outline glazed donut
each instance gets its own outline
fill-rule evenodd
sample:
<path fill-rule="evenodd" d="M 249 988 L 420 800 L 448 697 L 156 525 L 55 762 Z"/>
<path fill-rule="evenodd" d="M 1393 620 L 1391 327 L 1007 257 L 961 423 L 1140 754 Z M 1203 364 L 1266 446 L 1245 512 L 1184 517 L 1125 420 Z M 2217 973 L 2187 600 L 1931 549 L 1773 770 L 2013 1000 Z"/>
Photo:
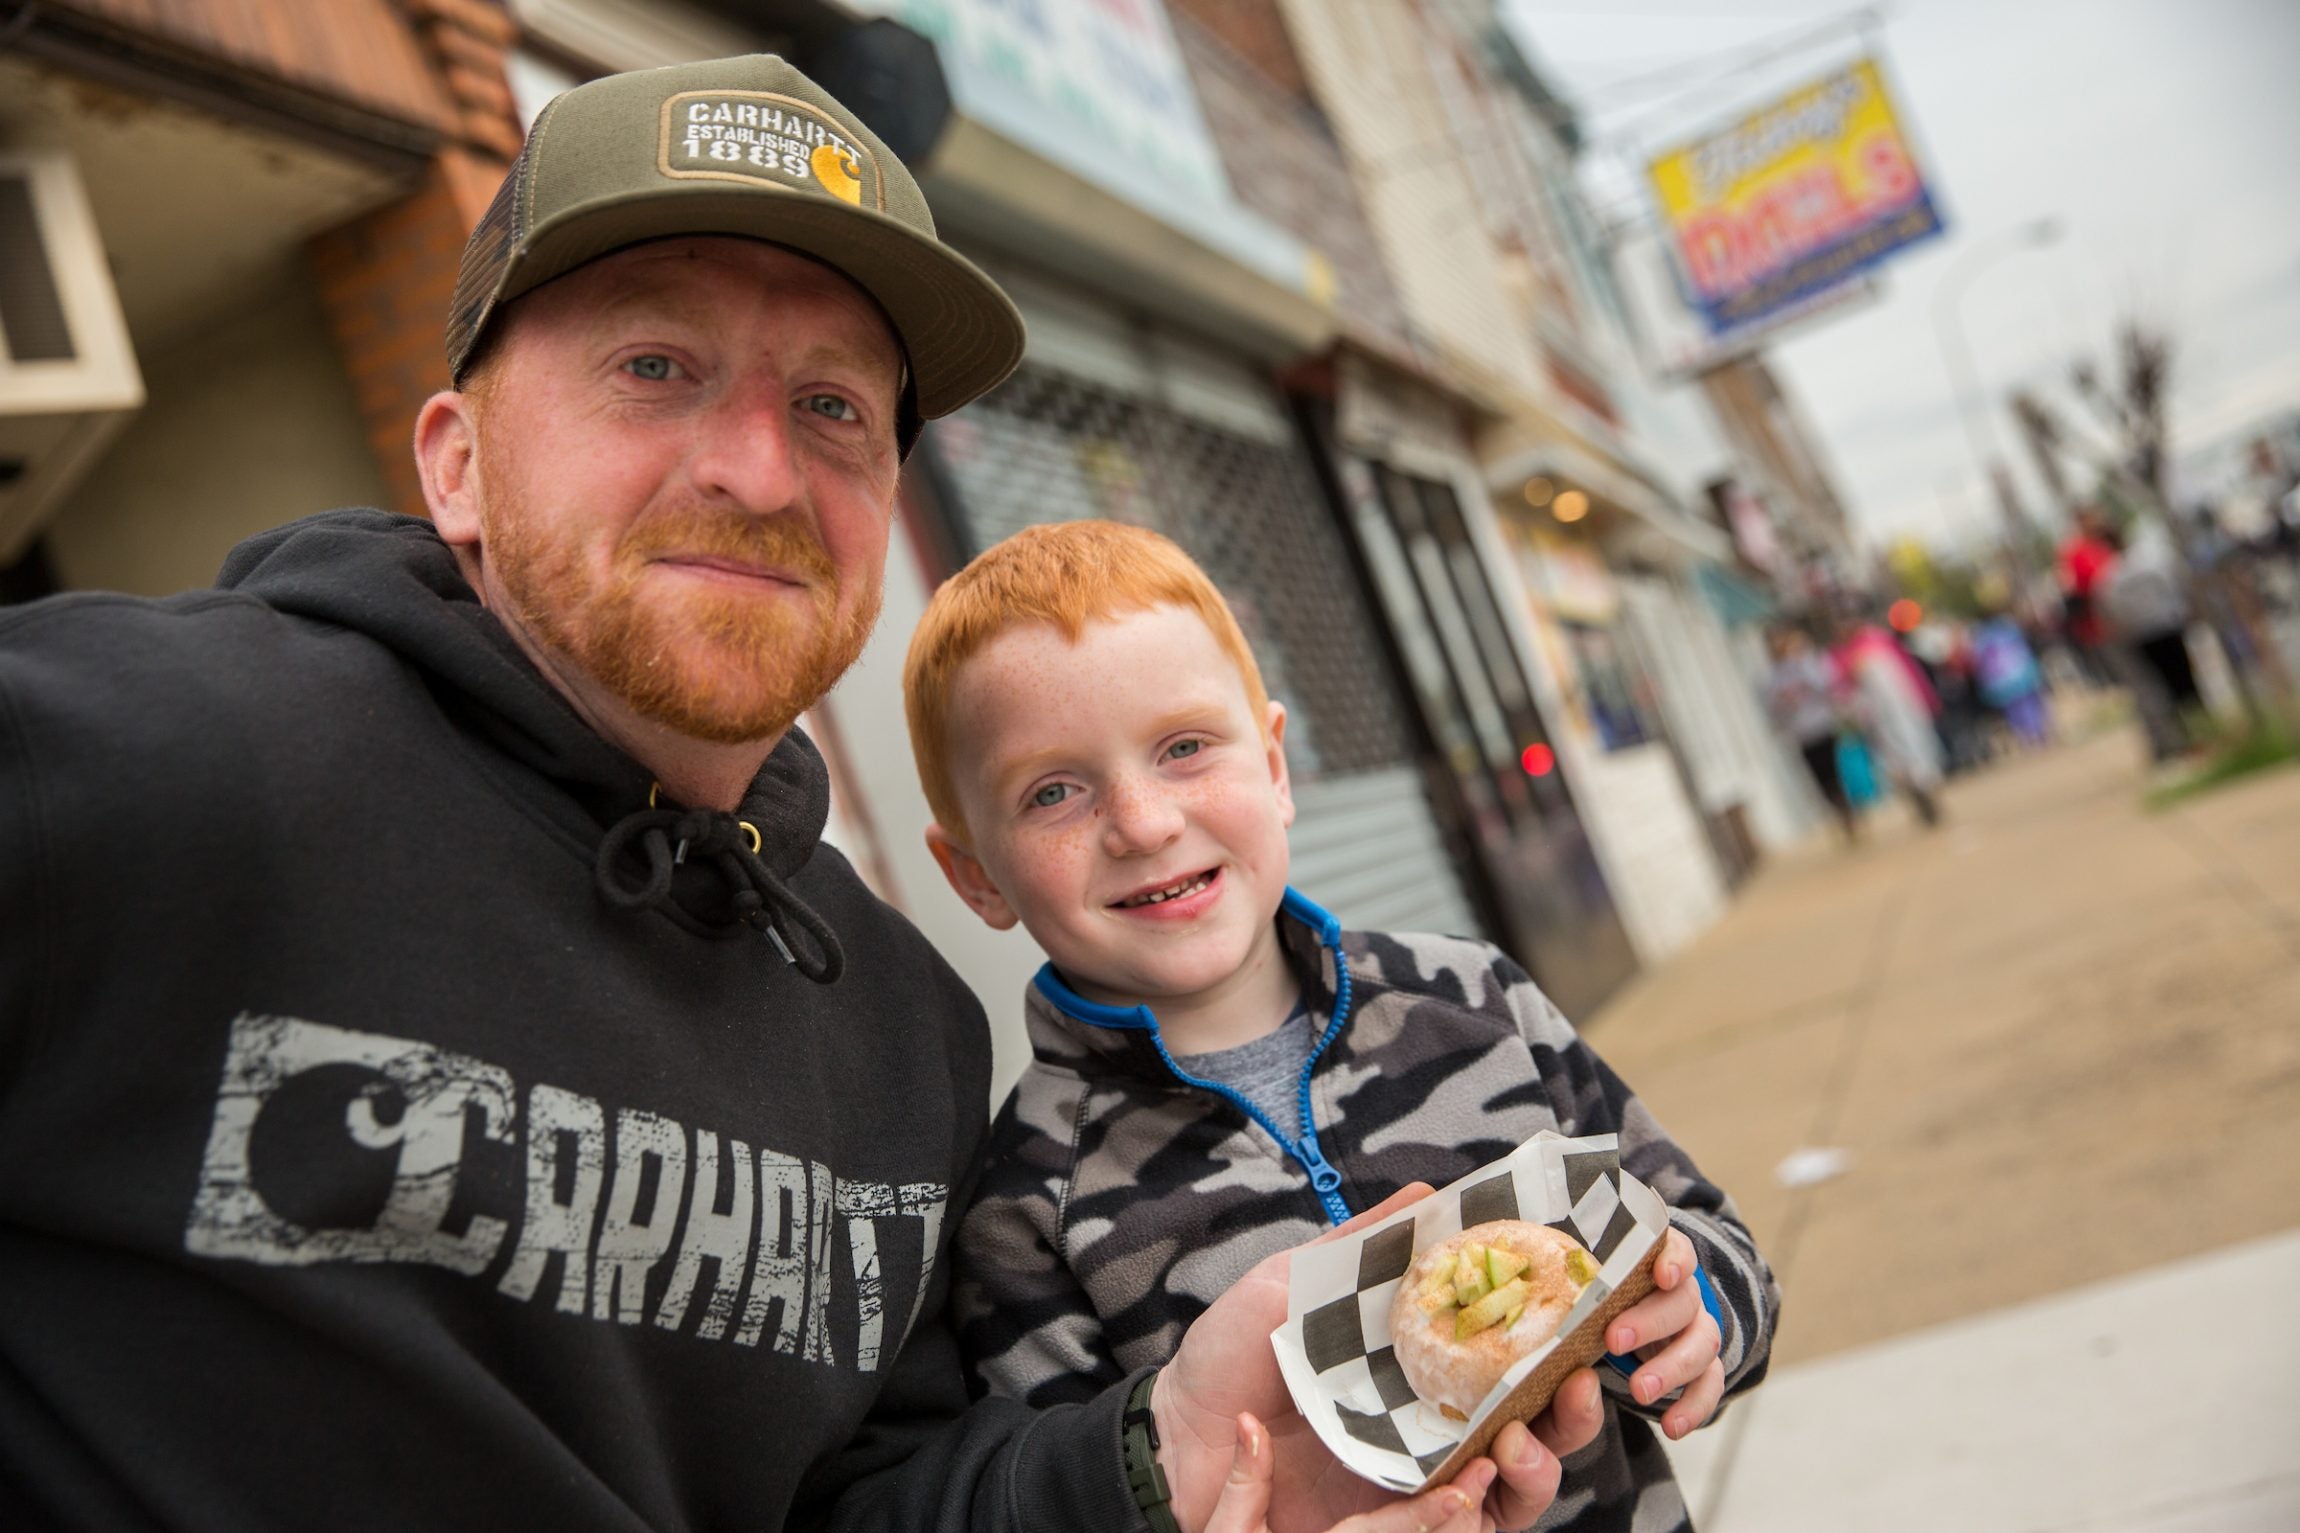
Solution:
<path fill-rule="evenodd" d="M 1468 1418 L 1510 1366 L 1549 1340 L 1585 1286 L 1596 1276 L 1597 1263 L 1577 1240 L 1542 1224 L 1504 1219 L 1474 1226 L 1421 1252 L 1402 1281 L 1390 1316 L 1395 1358 L 1417 1394 L 1458 1419 Z"/>

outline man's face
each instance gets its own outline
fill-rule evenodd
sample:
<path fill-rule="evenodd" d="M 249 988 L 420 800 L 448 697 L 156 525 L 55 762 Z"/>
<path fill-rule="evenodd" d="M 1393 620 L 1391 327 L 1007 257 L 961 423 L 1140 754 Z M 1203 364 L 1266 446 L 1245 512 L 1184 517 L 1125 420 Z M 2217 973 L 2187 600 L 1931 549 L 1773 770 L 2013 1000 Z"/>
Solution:
<path fill-rule="evenodd" d="M 552 666 L 566 661 L 639 715 L 697 739 L 733 744 L 776 736 L 833 684 L 860 652 L 878 612 L 899 459 L 896 438 L 900 348 L 876 306 L 845 277 L 803 256 L 751 240 L 702 236 L 655 242 L 601 258 L 523 297 L 511 312 L 476 397 L 480 584 L 488 606 Z"/>
<path fill-rule="evenodd" d="M 976 909 L 996 926 L 1020 920 L 1070 982 L 1089 998 L 1116 1004 L 1159 1003 L 1217 995 L 1275 943 L 1273 920 L 1286 884 L 1292 803 L 1282 750 L 1283 709 L 1271 703 L 1268 720 L 1256 717 L 1237 666 L 1194 612 L 1163 606 L 1088 623 L 1075 645 L 1048 624 L 1021 625 L 998 636 L 961 667 L 952 686 L 949 742 L 955 785 L 971 836 L 970 852 L 996 893 Z"/>

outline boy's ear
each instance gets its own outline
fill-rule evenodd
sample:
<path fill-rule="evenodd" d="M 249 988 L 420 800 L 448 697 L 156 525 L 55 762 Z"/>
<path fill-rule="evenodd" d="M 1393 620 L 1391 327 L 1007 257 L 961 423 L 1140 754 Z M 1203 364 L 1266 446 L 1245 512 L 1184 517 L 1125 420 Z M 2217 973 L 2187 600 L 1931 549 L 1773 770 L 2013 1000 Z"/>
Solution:
<path fill-rule="evenodd" d="M 1275 795 L 1282 810 L 1282 823 L 1290 827 L 1294 820 L 1296 812 L 1290 786 L 1290 777 L 1282 745 L 1287 716 L 1284 704 L 1272 699 L 1267 705 L 1267 755 Z"/>
<path fill-rule="evenodd" d="M 992 880 L 980 860 L 940 824 L 930 824 L 924 833 L 928 849 L 953 890 L 963 902 L 994 930 L 1009 930 L 1017 924 L 1018 915 Z"/>

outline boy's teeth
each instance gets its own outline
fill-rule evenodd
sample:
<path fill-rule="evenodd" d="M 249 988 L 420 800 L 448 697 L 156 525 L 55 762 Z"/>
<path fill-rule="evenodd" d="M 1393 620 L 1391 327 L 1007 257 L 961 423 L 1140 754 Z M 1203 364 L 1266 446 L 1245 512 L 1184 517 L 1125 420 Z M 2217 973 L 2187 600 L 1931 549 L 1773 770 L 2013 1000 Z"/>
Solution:
<path fill-rule="evenodd" d="M 1209 875 L 1201 874 L 1148 894 L 1129 898 L 1121 902 L 1123 908 L 1132 908 L 1150 904 L 1161 903 L 1197 892 L 1205 887 L 1210 880 Z"/>

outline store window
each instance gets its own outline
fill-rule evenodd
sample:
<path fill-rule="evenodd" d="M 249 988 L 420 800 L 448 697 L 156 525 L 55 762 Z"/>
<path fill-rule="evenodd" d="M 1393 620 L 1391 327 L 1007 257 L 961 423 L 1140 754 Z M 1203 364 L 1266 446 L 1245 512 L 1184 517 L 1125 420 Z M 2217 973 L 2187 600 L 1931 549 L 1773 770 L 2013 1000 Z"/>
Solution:
<path fill-rule="evenodd" d="M 1659 738 L 1650 683 L 1624 643 L 1616 625 L 1566 621 L 1559 624 L 1575 667 L 1576 678 L 1601 747 L 1609 753 L 1646 744 Z"/>

